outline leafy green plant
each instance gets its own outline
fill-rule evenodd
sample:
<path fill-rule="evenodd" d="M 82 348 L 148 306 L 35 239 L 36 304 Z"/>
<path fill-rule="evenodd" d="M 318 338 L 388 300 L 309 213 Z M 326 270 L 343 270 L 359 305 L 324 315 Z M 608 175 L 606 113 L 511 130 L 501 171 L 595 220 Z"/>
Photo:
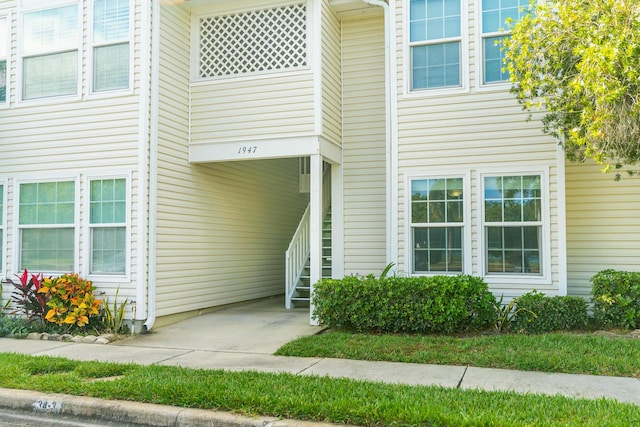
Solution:
<path fill-rule="evenodd" d="M 24 318 L 24 317 L 8 315 L 0 315 L 0 337 L 24 337 L 28 335 L 28 333 L 32 331 L 33 327 L 33 323 Z"/>
<path fill-rule="evenodd" d="M 364 277 L 349 276 L 339 280 L 331 279 L 324 279 L 316 285 L 313 299 L 314 303 L 314 315 L 322 324 L 359 331 L 411 332 L 415 333 L 432 332 L 449 332 L 483 328 L 495 321 L 495 299 L 482 279 L 468 275 L 419 277 L 384 277 L 378 280 L 372 275 Z"/>
<path fill-rule="evenodd" d="M 592 286 L 592 292 L 593 313 L 596 323 L 605 327 L 621 327 L 631 329 L 640 327 L 640 273 L 634 272 L 619 271 L 608 269 L 598 273 L 591 278 Z"/>
<path fill-rule="evenodd" d="M 98 315 L 101 303 L 101 301 L 94 298 L 93 292 L 95 289 L 91 281 L 81 278 L 76 274 L 65 274 L 61 276 L 53 278 L 45 278 L 38 292 L 44 294 L 49 300 L 47 304 L 49 309 L 45 316 L 45 319 L 60 326 L 65 325 L 83 327 L 89 324 L 89 317 Z"/>
<path fill-rule="evenodd" d="M 118 303 L 119 287 L 116 291 L 112 305 L 108 302 L 108 297 L 105 295 L 103 302 L 103 308 L 105 316 L 105 322 L 110 331 L 117 334 L 123 332 L 125 328 L 124 321 L 126 305 L 129 300 L 125 298 L 119 305 Z"/>
<path fill-rule="evenodd" d="M 18 280 L 17 282 L 11 279 L 7 279 L 2 283 L 10 284 L 15 288 L 10 299 L 14 304 L 16 308 L 10 314 L 24 315 L 29 321 L 33 321 L 43 323 L 47 308 L 48 297 L 39 292 L 43 282 L 43 277 L 42 273 L 36 274 L 30 274 L 26 269 L 19 275 L 15 275 Z"/>
<path fill-rule="evenodd" d="M 391 271 L 392 269 L 395 265 L 395 263 L 391 262 L 382 270 L 379 280 L 384 280 L 388 275 Z"/>
<path fill-rule="evenodd" d="M 516 316 L 523 311 L 529 311 L 529 314 L 535 318 L 537 318 L 537 314 L 524 307 L 517 308 L 519 297 L 514 298 L 507 304 L 503 304 L 504 295 L 501 295 L 500 300 L 496 301 L 497 318 L 494 325 L 497 332 L 504 332 L 511 331 Z"/>
<path fill-rule="evenodd" d="M 604 171 L 614 170 L 623 165 L 636 166 L 640 160 L 640 104 L 639 99 L 640 55 L 637 50 L 640 43 L 640 6 L 637 1 L 602 0 L 592 1 L 558 0 L 532 2 L 532 11 L 521 18 L 512 29 L 511 36 L 503 39 L 505 57 L 513 92 L 517 100 L 526 110 L 543 110 L 543 131 L 561 141 L 567 155 L 571 159 L 592 158 L 603 166 Z"/>
<path fill-rule="evenodd" d="M 540 292 L 534 291 L 523 295 L 518 298 L 517 305 L 518 311 L 514 318 L 512 327 L 516 332 L 527 333 L 541 333 L 554 331 L 584 329 L 588 324 L 587 306 L 586 302 L 583 298 L 572 296 L 560 296 L 550 297 Z"/>

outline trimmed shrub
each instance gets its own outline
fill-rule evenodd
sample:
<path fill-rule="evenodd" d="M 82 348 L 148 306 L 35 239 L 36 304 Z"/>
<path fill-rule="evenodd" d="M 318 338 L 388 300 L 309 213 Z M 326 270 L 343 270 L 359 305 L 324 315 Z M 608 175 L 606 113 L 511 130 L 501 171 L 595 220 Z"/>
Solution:
<path fill-rule="evenodd" d="M 591 278 L 592 288 L 593 316 L 597 324 L 604 327 L 621 327 L 631 329 L 640 328 L 640 273 L 634 272 L 619 271 L 608 269 L 598 273 Z"/>
<path fill-rule="evenodd" d="M 495 297 L 489 292 L 487 284 L 480 278 L 467 275 L 419 277 L 392 277 L 377 279 L 370 275 L 365 277 L 350 276 L 340 280 L 330 279 L 323 280 L 316 285 L 313 299 L 314 315 L 321 324 L 358 331 L 421 333 L 432 332 L 453 332 L 476 328 L 483 328 L 496 322 Z"/>
<path fill-rule="evenodd" d="M 572 296 L 560 296 L 550 297 L 538 292 L 534 291 L 523 295 L 517 299 L 517 312 L 514 318 L 512 329 L 517 332 L 530 334 L 564 330 L 584 329 L 588 324 L 587 303 L 583 298 Z"/>

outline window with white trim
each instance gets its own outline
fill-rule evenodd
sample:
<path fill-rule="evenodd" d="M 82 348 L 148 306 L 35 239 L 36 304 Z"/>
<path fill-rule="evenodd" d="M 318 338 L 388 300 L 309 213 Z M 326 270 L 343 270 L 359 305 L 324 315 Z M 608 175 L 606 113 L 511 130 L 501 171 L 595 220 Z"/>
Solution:
<path fill-rule="evenodd" d="M 66 273 L 74 271 L 75 249 L 75 181 L 58 181 L 55 182 L 19 183 L 19 217 L 18 226 L 20 238 L 20 248 L 18 264 L 18 270 L 27 269 L 31 271 L 54 273 Z"/>
<path fill-rule="evenodd" d="M 90 264 L 89 274 L 126 275 L 126 250 L 127 228 L 126 214 L 127 198 L 127 184 L 125 178 L 116 178 L 114 179 L 95 179 L 90 181 L 90 216 L 89 220 L 91 247 Z"/>
<path fill-rule="evenodd" d="M 130 28 L 130 0 L 94 0 L 93 5 L 92 33 L 93 53 L 93 75 L 92 90 L 96 92 L 123 89 L 128 89 L 130 78 Z"/>
<path fill-rule="evenodd" d="M 464 201 L 463 178 L 441 178 L 413 179 L 410 184 L 411 188 L 411 211 L 412 251 L 413 260 L 412 273 L 419 273 L 443 272 L 460 273 L 464 270 L 463 255 L 464 223 Z"/>
<path fill-rule="evenodd" d="M 70 4 L 64 6 L 41 10 L 25 12 L 22 16 L 22 98 L 24 100 L 77 94 L 78 86 L 79 54 L 79 33 L 78 4 Z"/>
<path fill-rule="evenodd" d="M 542 214 L 542 198 L 541 175 L 517 175 L 483 176 L 483 199 L 484 209 L 483 222 L 485 242 L 485 273 L 490 275 L 501 274 L 541 276 L 542 272 L 543 243 L 542 232 L 543 223 Z"/>
<path fill-rule="evenodd" d="M 509 73 L 503 66 L 504 53 L 502 50 L 502 41 L 506 38 L 510 37 L 510 32 L 507 28 L 508 24 L 508 20 L 516 21 L 529 12 L 529 0 L 482 0 L 482 9 L 481 13 L 482 29 L 481 34 L 483 77 L 483 84 L 503 83 L 509 80 Z"/>
<path fill-rule="evenodd" d="M 7 16 L 0 16 L 0 104 L 7 102 L 7 90 L 8 76 L 7 69 L 9 54 L 9 21 Z"/>
<path fill-rule="evenodd" d="M 460 0 L 409 0 L 410 28 L 411 90 L 458 87 L 462 87 L 462 4 Z"/>

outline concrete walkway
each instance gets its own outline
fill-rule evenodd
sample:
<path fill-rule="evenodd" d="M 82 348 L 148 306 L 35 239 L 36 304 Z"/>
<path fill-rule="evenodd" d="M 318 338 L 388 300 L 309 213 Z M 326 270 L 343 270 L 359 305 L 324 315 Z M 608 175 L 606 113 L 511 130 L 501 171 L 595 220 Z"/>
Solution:
<path fill-rule="evenodd" d="M 640 405 L 640 379 L 530 372 L 460 366 L 446 366 L 383 362 L 374 362 L 321 358 L 276 357 L 271 354 L 282 345 L 298 337 L 318 333 L 321 328 L 309 326 L 307 309 L 284 310 L 281 299 L 273 298 L 225 307 L 211 313 L 153 330 L 148 334 L 131 337 L 106 345 L 27 340 L 0 339 L 0 352 L 13 352 L 23 354 L 57 356 L 78 360 L 167 365 L 209 369 L 252 370 L 267 372 L 286 372 L 299 375 L 312 375 L 342 377 L 364 380 L 415 385 L 434 385 L 465 389 L 506 390 L 525 393 L 556 394 L 577 398 L 609 398 Z M 0 406 L 17 393 L 11 390 L 0 390 Z M 149 412 L 156 405 L 139 405 Z M 169 417 L 175 421 L 173 412 L 186 410 L 173 408 Z M 151 425 L 190 425 L 173 423 Z M 32 393 L 26 401 L 34 402 Z M 91 406 L 97 408 L 95 401 Z"/>

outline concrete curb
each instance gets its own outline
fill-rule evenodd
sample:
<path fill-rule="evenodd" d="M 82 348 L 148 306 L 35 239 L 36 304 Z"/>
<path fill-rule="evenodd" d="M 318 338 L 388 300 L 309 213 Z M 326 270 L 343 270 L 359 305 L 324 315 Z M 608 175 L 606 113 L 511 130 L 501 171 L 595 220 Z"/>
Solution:
<path fill-rule="evenodd" d="M 159 427 L 197 427 L 204 426 L 227 427 L 335 427 L 335 424 L 310 422 L 295 420 L 283 420 L 273 417 L 250 417 L 237 415 L 227 412 L 160 405 L 126 401 L 106 400 L 88 397 L 59 394 L 50 394 L 34 391 L 7 389 L 0 388 L 0 407 L 53 419 L 65 417 L 70 417 L 98 422 L 109 422 Z"/>

